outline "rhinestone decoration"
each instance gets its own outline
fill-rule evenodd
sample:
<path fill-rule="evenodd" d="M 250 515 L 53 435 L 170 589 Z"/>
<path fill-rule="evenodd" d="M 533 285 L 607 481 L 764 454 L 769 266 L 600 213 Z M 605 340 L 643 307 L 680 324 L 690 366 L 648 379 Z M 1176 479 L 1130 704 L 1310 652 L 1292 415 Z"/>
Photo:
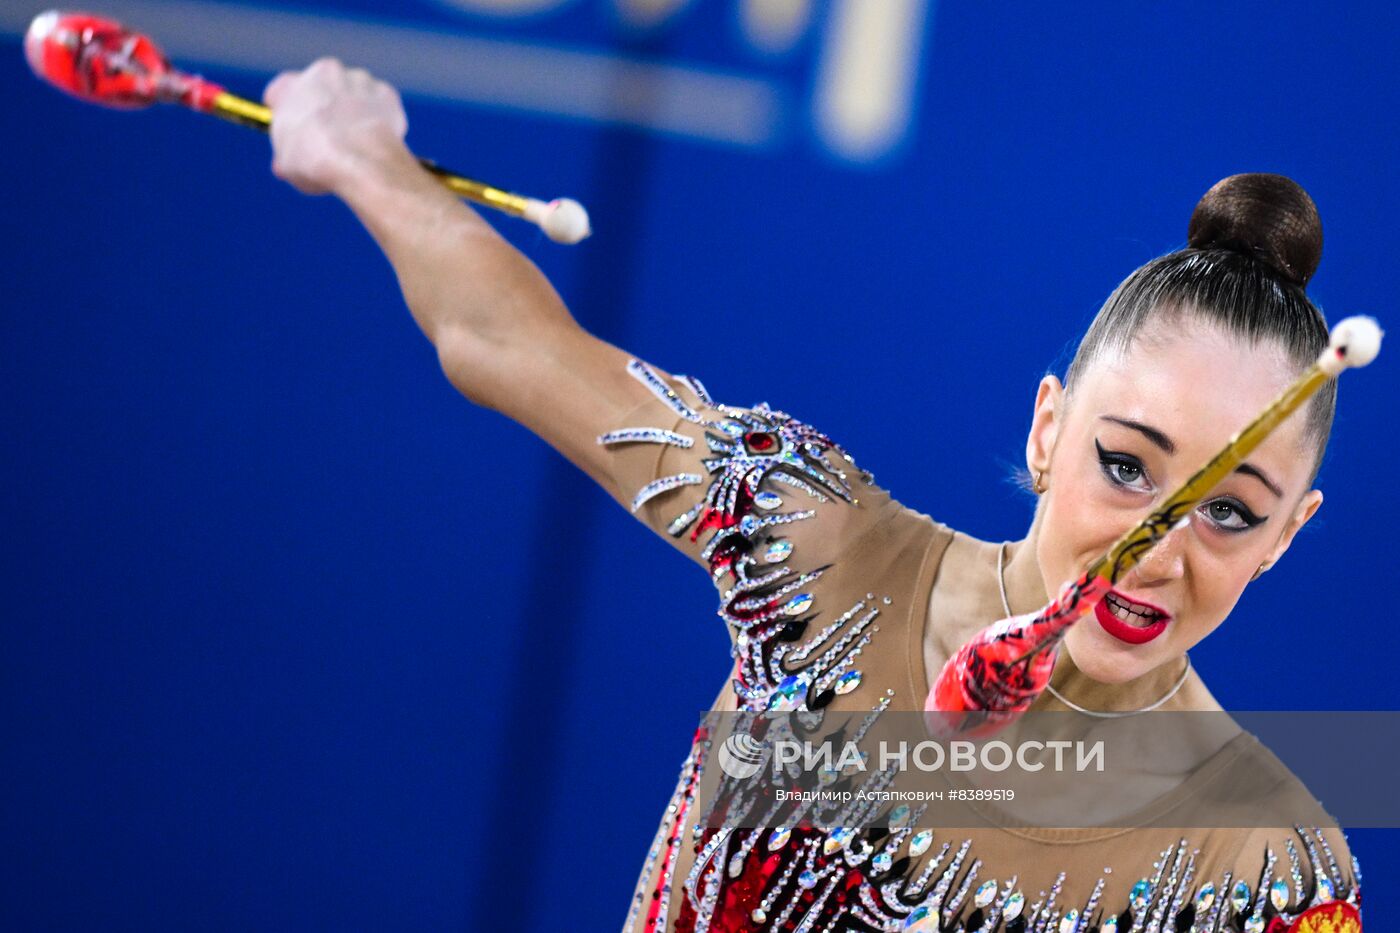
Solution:
<path fill-rule="evenodd" d="M 1148 880 L 1144 878 L 1138 880 L 1131 890 L 1130 897 L 1130 903 L 1135 913 L 1141 911 L 1147 902 L 1147 898 L 1150 888 Z"/>
<path fill-rule="evenodd" d="M 770 491 L 765 490 L 759 492 L 754 495 L 754 504 L 759 508 L 770 511 L 781 507 L 783 503 L 781 496 Z"/>
<path fill-rule="evenodd" d="M 1231 904 L 1236 913 L 1242 913 L 1250 899 L 1250 887 L 1245 881 L 1241 880 L 1236 883 L 1232 890 L 1230 898 Z"/>
<path fill-rule="evenodd" d="M 810 870 L 804 870 L 798 877 L 798 885 L 804 889 L 809 890 L 816 886 L 819 880 L 818 875 Z"/>
<path fill-rule="evenodd" d="M 845 695 L 850 693 L 859 687 L 862 679 L 862 675 L 860 671 L 848 671 L 840 676 L 835 682 L 832 688 L 837 695 Z"/>
<path fill-rule="evenodd" d="M 831 682 L 849 671 L 848 654 L 863 646 L 859 639 L 847 640 L 844 650 L 798 653 L 791 650 L 775 665 L 778 648 L 791 646 L 790 632 L 777 622 L 811 613 L 819 602 L 808 588 L 824 567 L 784 577 L 753 569 L 791 561 L 794 549 L 789 539 L 763 540 L 763 532 L 788 524 L 817 519 L 817 511 L 800 506 L 820 503 L 836 509 L 856 502 L 847 474 L 834 464 L 855 462 L 829 437 L 804 422 L 762 403 L 747 409 L 717 404 L 691 376 L 674 377 L 696 395 L 693 405 L 658 372 L 639 359 L 631 359 L 626 370 L 662 403 L 658 413 L 677 415 L 700 431 L 697 437 L 663 426 L 632 425 L 599 436 L 598 443 L 621 448 L 652 442 L 686 452 L 665 454 L 660 463 L 681 462 L 685 468 L 649 481 L 633 498 L 634 511 L 662 495 L 676 496 L 685 487 L 706 484 L 699 500 L 679 507 L 665 529 L 671 536 L 701 543 L 701 556 L 723 596 L 719 615 L 746 637 L 739 645 L 735 689 L 741 710 L 798 709 L 803 704 L 786 678 L 804 672 L 806 687 L 832 672 Z M 825 682 L 814 698 L 836 688 L 837 683 Z M 844 617 L 850 628 L 870 621 Z M 784 497 L 769 487 L 780 484 L 790 490 Z M 784 498 L 795 500 L 797 508 L 789 510 Z M 865 482 L 873 482 L 866 471 L 858 471 Z M 843 681 L 854 691 L 858 680 Z"/>
<path fill-rule="evenodd" d="M 781 849 L 787 844 L 791 837 L 791 830 L 786 827 L 779 827 L 772 832 L 767 843 L 768 848 L 772 851 L 776 851 Z"/>
<path fill-rule="evenodd" d="M 1200 890 L 1197 895 L 1195 902 L 1195 910 L 1197 914 L 1203 914 L 1211 908 L 1215 901 L 1215 887 L 1213 883 L 1207 882 Z"/>
<path fill-rule="evenodd" d="M 1060 921 L 1058 927 L 1059 933 L 1074 933 L 1078 929 L 1079 921 L 1079 914 L 1077 909 L 1071 909 Z"/>
<path fill-rule="evenodd" d="M 932 843 L 933 835 L 931 831 L 927 830 L 921 830 L 914 835 L 910 841 L 910 855 L 916 857 L 921 855 L 928 850 Z"/>
<path fill-rule="evenodd" d="M 938 912 L 926 905 L 919 905 L 907 918 L 903 928 L 906 933 L 937 933 L 939 919 Z"/>
<path fill-rule="evenodd" d="M 991 904 L 997 893 L 998 888 L 996 880 L 988 880 L 980 885 L 976 890 L 974 897 L 974 903 L 977 908 L 984 908 Z"/>
<path fill-rule="evenodd" d="M 1269 889 L 1269 895 L 1270 901 L 1275 909 L 1281 911 L 1287 906 L 1289 899 L 1289 886 L 1285 879 L 1281 878 L 1273 882 Z"/>
<path fill-rule="evenodd" d="M 1021 891 L 1017 891 L 1010 896 L 1005 902 L 1003 906 L 1003 917 L 1008 922 L 1020 916 L 1025 904 L 1025 898 Z"/>

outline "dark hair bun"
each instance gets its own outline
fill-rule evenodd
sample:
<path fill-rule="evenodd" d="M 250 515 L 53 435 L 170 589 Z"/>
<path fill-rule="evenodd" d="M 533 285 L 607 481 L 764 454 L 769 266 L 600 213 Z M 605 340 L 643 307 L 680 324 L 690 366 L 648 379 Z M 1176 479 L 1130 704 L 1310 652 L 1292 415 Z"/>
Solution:
<path fill-rule="evenodd" d="M 1282 174 L 1248 173 L 1230 176 L 1216 183 L 1201 199 L 1193 212 L 1188 229 L 1189 246 L 1198 249 L 1229 249 L 1252 256 L 1268 265 L 1284 280 L 1305 287 L 1319 264 L 1322 247 L 1322 232 L 1320 218 L 1312 198 L 1296 183 Z"/>

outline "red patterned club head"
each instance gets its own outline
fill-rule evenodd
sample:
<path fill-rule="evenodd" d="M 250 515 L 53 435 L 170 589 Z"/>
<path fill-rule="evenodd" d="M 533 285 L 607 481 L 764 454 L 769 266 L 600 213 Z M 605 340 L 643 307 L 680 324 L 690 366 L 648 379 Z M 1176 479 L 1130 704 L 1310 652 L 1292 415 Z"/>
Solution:
<path fill-rule="evenodd" d="M 36 75 L 64 91 L 81 99 L 106 106 L 126 109 L 143 107 L 159 101 L 180 100 L 188 89 L 181 73 L 174 72 L 162 51 L 146 36 L 131 31 L 116 21 L 88 13 L 48 11 L 36 17 L 27 31 L 24 42 L 26 58 Z"/>

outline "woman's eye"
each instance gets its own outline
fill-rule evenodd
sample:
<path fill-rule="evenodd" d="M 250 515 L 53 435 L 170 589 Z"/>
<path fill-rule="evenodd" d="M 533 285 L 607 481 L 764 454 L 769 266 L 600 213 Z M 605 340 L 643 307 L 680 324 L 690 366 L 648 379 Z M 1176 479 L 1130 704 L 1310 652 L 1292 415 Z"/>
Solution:
<path fill-rule="evenodd" d="M 1217 499 L 1203 505 L 1199 508 L 1211 521 L 1221 528 L 1232 531 L 1241 531 L 1259 524 L 1263 519 L 1256 516 L 1247 508 L 1240 503 L 1227 499 Z"/>
<path fill-rule="evenodd" d="M 1142 468 L 1136 465 L 1118 462 L 1108 464 L 1108 467 L 1113 474 L 1115 479 L 1126 485 L 1131 485 L 1137 482 L 1142 476 Z"/>
<path fill-rule="evenodd" d="M 1145 491 L 1151 489 L 1151 483 L 1147 481 L 1145 468 L 1136 458 L 1129 454 L 1105 450 L 1096 439 L 1095 444 L 1098 454 L 1101 468 L 1108 480 L 1118 486 L 1140 491 Z"/>

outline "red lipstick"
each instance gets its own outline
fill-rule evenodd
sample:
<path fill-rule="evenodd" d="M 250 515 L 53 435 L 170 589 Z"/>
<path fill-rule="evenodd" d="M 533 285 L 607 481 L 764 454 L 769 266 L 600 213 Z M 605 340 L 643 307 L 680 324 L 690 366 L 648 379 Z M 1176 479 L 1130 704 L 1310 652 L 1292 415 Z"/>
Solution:
<path fill-rule="evenodd" d="M 1122 641 L 1134 645 L 1147 643 L 1162 634 L 1171 620 L 1171 615 L 1159 607 L 1128 597 L 1114 589 L 1096 604 L 1094 614 L 1101 627 L 1109 634 Z M 1114 611 L 1115 602 L 1121 608 L 1145 621 L 1150 618 L 1150 624 L 1136 625 L 1119 618 Z"/>

